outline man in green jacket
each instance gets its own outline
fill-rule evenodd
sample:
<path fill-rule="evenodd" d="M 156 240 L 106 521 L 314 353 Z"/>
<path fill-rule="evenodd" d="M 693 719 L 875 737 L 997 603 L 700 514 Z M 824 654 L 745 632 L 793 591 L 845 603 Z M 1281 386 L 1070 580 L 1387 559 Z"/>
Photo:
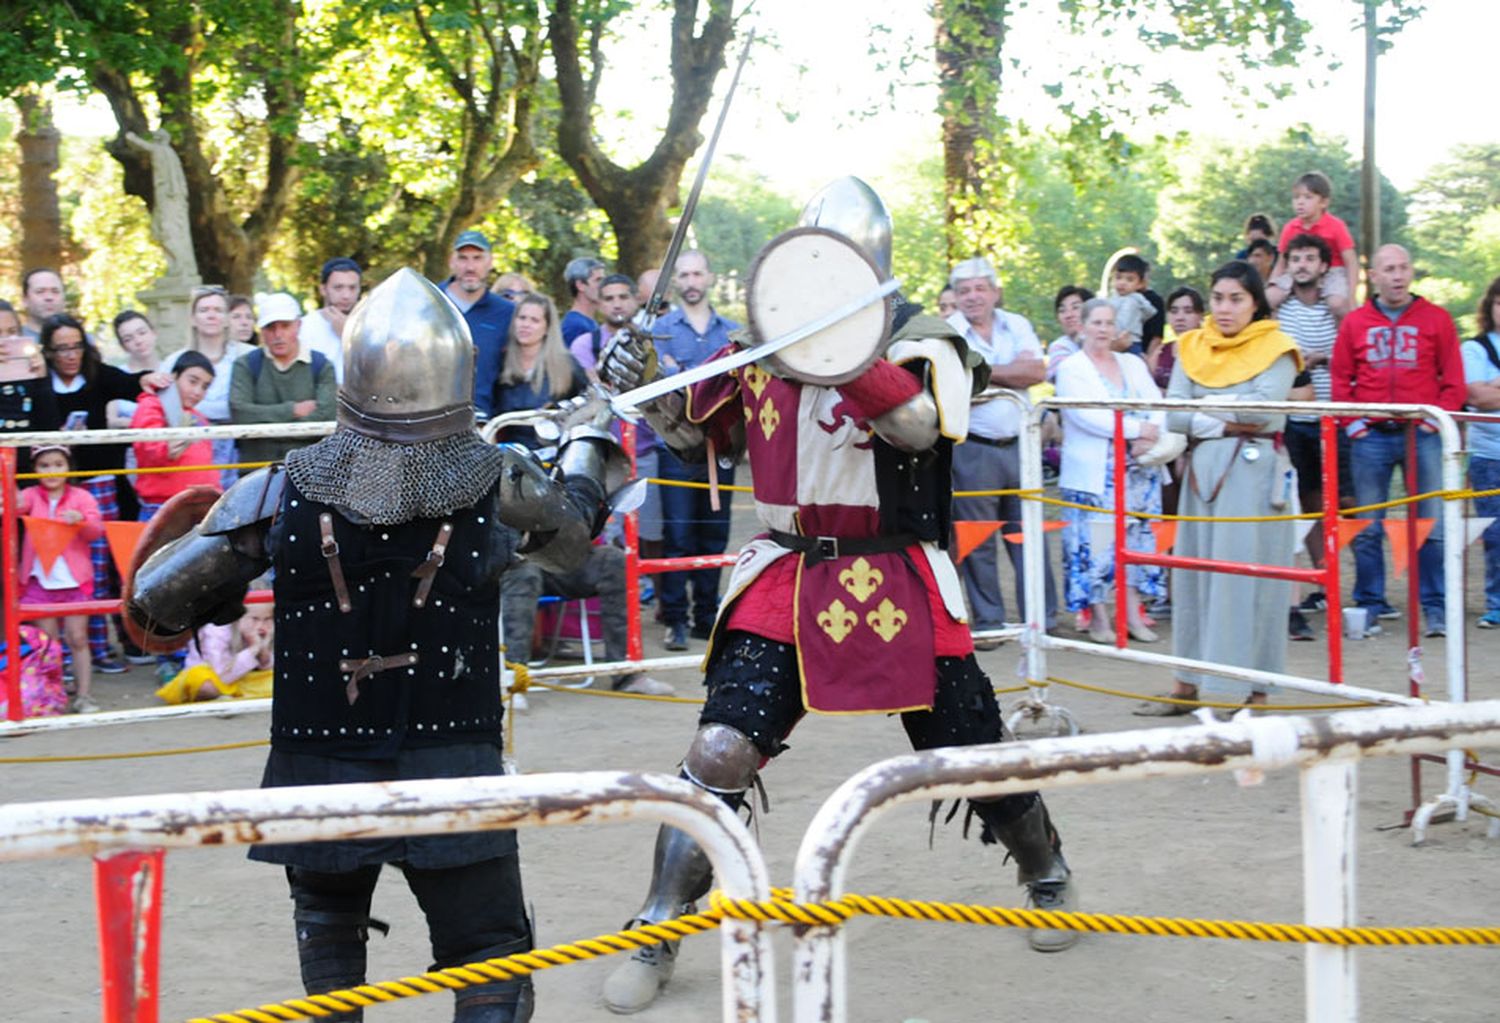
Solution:
<path fill-rule="evenodd" d="M 258 322 L 263 347 L 238 358 L 232 369 L 230 407 L 233 424 L 294 423 L 335 419 L 337 384 L 334 365 L 321 353 L 306 351 L 299 343 L 300 309 L 295 298 L 285 293 L 274 293 L 261 301 Z M 269 439 L 241 439 L 237 445 L 243 462 L 280 461 L 292 449 L 306 445 L 311 440 Z"/>

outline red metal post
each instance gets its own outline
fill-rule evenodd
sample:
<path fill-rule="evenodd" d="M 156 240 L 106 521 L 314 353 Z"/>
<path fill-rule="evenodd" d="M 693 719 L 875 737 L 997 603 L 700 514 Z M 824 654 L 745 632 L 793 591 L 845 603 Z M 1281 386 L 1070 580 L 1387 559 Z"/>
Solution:
<path fill-rule="evenodd" d="M 634 510 L 625 515 L 623 527 L 626 561 L 627 658 L 631 660 L 643 660 L 643 642 L 640 600 L 640 571 L 638 521 L 638 511 Z M 621 420 L 621 439 L 630 460 L 631 476 L 635 477 L 637 472 L 636 451 L 636 429 L 635 424 Z"/>
<path fill-rule="evenodd" d="M 4 680 L 6 696 L 7 718 L 14 722 L 22 719 L 20 646 L 19 629 L 19 555 L 16 478 L 16 448 L 0 446 L 0 545 L 4 545 L 0 557 L 3 575 L 3 608 L 6 661 Z"/>
<path fill-rule="evenodd" d="M 1122 649 L 1128 645 L 1128 603 L 1132 598 L 1128 583 L 1128 559 L 1126 543 L 1127 530 L 1125 493 L 1126 459 L 1126 446 L 1123 426 L 1124 412 L 1117 407 L 1114 411 L 1114 431 L 1112 439 L 1114 459 L 1113 472 L 1114 495 L 1112 504 L 1114 520 L 1114 566 L 1117 596 L 1115 617 L 1116 647 Z"/>
<path fill-rule="evenodd" d="M 1409 649 L 1419 646 L 1421 633 L 1420 576 L 1418 565 L 1419 555 L 1416 544 L 1418 505 L 1415 501 L 1406 504 L 1407 582 Z M 1417 460 L 1417 420 L 1409 420 L 1406 425 L 1405 488 L 1408 497 L 1421 492 Z M 1421 696 L 1421 685 L 1414 672 L 1409 679 L 1410 695 Z"/>
<path fill-rule="evenodd" d="M 1323 581 L 1325 574 L 1322 569 L 1302 569 L 1252 563 L 1234 563 L 1202 558 L 1132 552 L 1131 560 L 1134 564 L 1186 569 L 1196 571 L 1210 571 L 1268 579 L 1275 579 L 1317 584 Z"/>
<path fill-rule="evenodd" d="M 94 858 L 95 895 L 99 927 L 103 1008 L 102 1023 L 157 1023 L 162 881 L 164 850 L 131 850 Z"/>
<path fill-rule="evenodd" d="M 1416 546 L 1417 526 L 1417 502 L 1409 502 L 1406 506 L 1405 530 L 1407 549 L 1407 616 L 1409 681 L 1409 695 L 1421 696 L 1420 619 L 1420 588 L 1419 553 Z M 1421 492 L 1417 460 L 1417 420 L 1408 420 L 1404 431 L 1405 443 L 1404 476 L 1405 492 L 1408 497 Z M 1422 803 L 1422 761 L 1412 756 L 1410 763 L 1412 794 L 1412 807 L 1420 807 Z M 1457 623 L 1461 633 L 1463 623 Z"/>
<path fill-rule="evenodd" d="M 1342 684 L 1344 680 L 1342 658 L 1342 618 L 1339 549 L 1339 508 L 1340 500 L 1338 435 L 1340 426 L 1336 417 L 1324 415 L 1319 418 L 1322 446 L 1321 481 L 1324 571 L 1323 589 L 1326 600 L 1326 623 L 1328 634 L 1329 681 L 1334 684 Z"/>

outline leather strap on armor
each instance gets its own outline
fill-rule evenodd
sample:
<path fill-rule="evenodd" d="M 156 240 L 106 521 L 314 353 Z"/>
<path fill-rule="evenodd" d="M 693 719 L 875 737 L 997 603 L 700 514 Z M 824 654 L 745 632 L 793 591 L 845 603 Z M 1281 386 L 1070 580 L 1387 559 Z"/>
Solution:
<path fill-rule="evenodd" d="M 443 522 L 432 547 L 424 560 L 410 575 L 420 581 L 413 599 L 413 606 L 417 608 L 424 607 L 431 590 L 437 572 L 443 564 L 448 543 L 453 531 L 453 523 Z"/>
<path fill-rule="evenodd" d="M 352 705 L 356 702 L 359 694 L 358 683 L 364 679 L 383 671 L 413 665 L 418 662 L 418 655 L 414 651 L 401 654 L 388 656 L 377 655 L 362 659 L 342 659 L 338 662 L 340 672 L 351 675 L 346 688 L 347 701 Z"/>
<path fill-rule="evenodd" d="M 340 549 L 334 535 L 332 515 L 325 512 L 320 515 L 319 522 L 321 537 L 321 551 L 326 561 L 339 609 L 343 613 L 350 613 L 352 606 L 339 557 Z"/>
<path fill-rule="evenodd" d="M 769 537 L 780 546 L 803 553 L 806 564 L 813 564 L 846 556 L 897 552 L 919 542 L 919 538 L 910 534 L 884 536 L 846 538 L 826 536 L 805 536 L 773 529 L 769 531 Z"/>

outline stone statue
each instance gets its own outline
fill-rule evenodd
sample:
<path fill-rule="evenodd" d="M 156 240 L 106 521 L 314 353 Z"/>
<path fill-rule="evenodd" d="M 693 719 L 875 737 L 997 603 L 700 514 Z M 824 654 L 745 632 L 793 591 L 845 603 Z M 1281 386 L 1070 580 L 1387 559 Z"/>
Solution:
<path fill-rule="evenodd" d="M 151 226 L 153 236 L 164 251 L 167 263 L 165 278 L 197 278 L 198 270 L 190 232 L 188 209 L 188 188 L 180 160 L 171 145 L 168 133 L 163 129 L 157 129 L 146 140 L 132 132 L 126 132 L 126 141 L 148 154 L 151 162 L 154 198 Z"/>

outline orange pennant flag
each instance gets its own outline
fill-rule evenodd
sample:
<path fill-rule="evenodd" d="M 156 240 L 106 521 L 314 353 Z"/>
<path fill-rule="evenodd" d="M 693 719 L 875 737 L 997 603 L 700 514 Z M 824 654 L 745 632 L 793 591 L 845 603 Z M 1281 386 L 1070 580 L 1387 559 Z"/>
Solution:
<path fill-rule="evenodd" d="M 125 579 L 132 556 L 148 523 L 133 521 L 109 521 L 104 523 L 106 536 L 114 562 L 121 580 Z"/>
<path fill-rule="evenodd" d="M 1338 519 L 1338 526 L 1337 547 L 1341 550 L 1349 544 L 1353 538 L 1372 524 L 1371 520 L 1359 519 Z"/>
<path fill-rule="evenodd" d="M 1156 553 L 1161 554 L 1172 549 L 1175 543 L 1175 537 L 1178 525 L 1177 521 L 1155 521 L 1150 524 L 1155 536 Z"/>
<path fill-rule="evenodd" d="M 1004 523 L 1000 521 L 978 520 L 980 521 L 954 521 L 954 529 L 956 541 L 955 562 L 962 562 L 965 557 L 1002 527 Z"/>
<path fill-rule="evenodd" d="M 1407 525 L 1405 519 L 1387 519 L 1383 524 L 1391 546 L 1392 563 L 1394 574 L 1401 575 L 1409 569 L 1410 553 L 1407 544 Z M 1434 528 L 1436 519 L 1420 518 L 1416 521 L 1417 547 L 1419 550 Z"/>
<path fill-rule="evenodd" d="M 80 527 L 81 523 L 69 524 L 47 518 L 28 516 L 21 516 L 27 531 L 27 536 L 36 553 L 44 572 L 50 572 L 56 560 L 70 544 Z"/>
<path fill-rule="evenodd" d="M 1018 531 L 1002 533 L 1002 537 L 1008 542 L 1017 543 L 1023 542 L 1024 538 L 1024 532 Z M 1065 527 L 1065 523 L 1057 521 L 1049 521 L 1043 523 L 1043 533 L 1059 530 Z M 1003 523 L 1000 525 L 1007 525 L 1010 523 Z"/>

